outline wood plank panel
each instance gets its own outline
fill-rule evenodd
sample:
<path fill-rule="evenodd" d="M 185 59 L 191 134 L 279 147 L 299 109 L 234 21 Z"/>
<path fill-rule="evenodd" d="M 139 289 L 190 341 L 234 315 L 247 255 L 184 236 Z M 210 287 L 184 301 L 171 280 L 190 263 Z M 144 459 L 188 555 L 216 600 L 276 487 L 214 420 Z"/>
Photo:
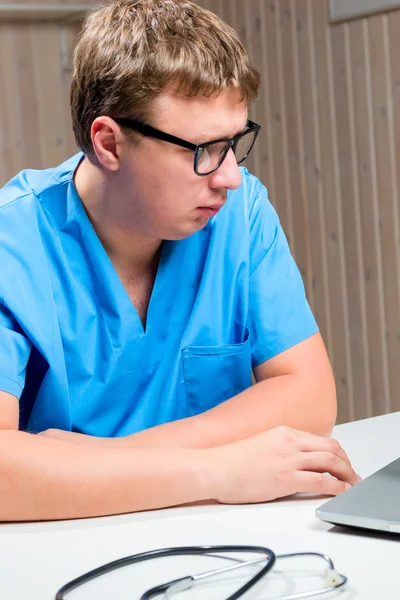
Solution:
<path fill-rule="evenodd" d="M 303 155 L 300 140 L 302 133 L 302 125 L 299 102 L 300 76 L 298 60 L 296 60 L 297 50 L 294 43 L 295 39 L 296 17 L 292 0 L 280 0 L 280 25 L 282 45 L 282 66 L 286 128 L 286 149 L 288 168 L 288 178 L 291 202 L 293 226 L 293 236 L 291 242 L 291 249 L 294 255 L 307 289 L 311 289 L 312 272 L 310 268 L 310 241 L 305 183 L 302 165 Z"/>
<path fill-rule="evenodd" d="M 21 103 L 21 97 L 17 75 L 18 71 L 18 67 L 16 51 L 16 46 L 18 42 L 15 31 L 4 24 L 0 26 L 0 119 L 1 123 L 0 127 L 1 133 L 0 143 L 1 153 L 0 178 L 0 184 L 7 181 L 11 177 L 16 174 L 20 167 L 23 149 L 24 144 L 23 129 L 21 119 L 22 108 Z M 18 155 L 21 157 L 18 161 Z"/>
<path fill-rule="evenodd" d="M 257 104 L 257 117 L 263 128 L 260 135 L 260 140 L 257 140 L 258 146 L 255 150 L 259 155 L 259 170 L 258 175 L 266 184 L 269 191 L 273 196 L 275 191 L 274 168 L 271 128 L 271 121 L 272 123 L 270 100 L 271 90 L 271 81 L 268 70 L 268 65 L 266 47 L 266 18 L 265 14 L 266 8 L 264 0 L 259 0 L 258 11 L 260 24 L 259 29 L 259 36 L 260 40 L 255 47 L 255 54 L 254 58 L 260 70 L 261 78 L 261 87 L 259 97 Z M 261 43 L 261 48 L 257 45 Z"/>
<path fill-rule="evenodd" d="M 22 125 L 24 138 L 23 150 L 24 162 L 32 168 L 40 168 L 43 163 L 43 158 L 41 152 L 39 121 L 39 107 L 40 99 L 38 98 L 35 83 L 35 74 L 33 60 L 33 31 L 34 25 L 25 24 L 15 25 L 18 38 L 16 50 L 18 69 L 18 80 L 21 102 L 21 113 L 20 117 Z"/>
<path fill-rule="evenodd" d="M 400 62 L 399 58 L 400 54 L 400 11 L 394 13 L 388 18 L 389 66 L 389 88 L 388 95 L 392 102 L 392 115 L 391 124 L 389 131 L 392 137 L 391 142 L 393 149 L 394 173 L 394 202 L 398 209 L 400 205 Z M 391 385 L 390 408 L 393 412 L 400 410 L 400 394 L 393 390 L 393 385 Z M 394 333 L 399 343 L 400 340 L 399 325 L 397 323 Z M 391 381 L 396 375 L 396 370 L 398 366 L 392 365 Z M 400 221 L 399 210 L 397 210 L 397 232 L 400 228 Z M 397 253 L 399 252 L 400 236 L 397 235 L 396 243 Z M 398 283 L 400 280 L 399 273 L 397 269 Z"/>
<path fill-rule="evenodd" d="M 61 65 L 61 86 L 62 108 L 64 127 L 65 144 L 67 149 L 67 156 L 74 154 L 78 151 L 74 137 L 72 127 L 70 105 L 70 87 L 72 75 L 72 67 L 73 51 L 81 27 L 80 23 L 75 23 L 68 26 L 66 32 L 66 47 L 69 58 L 66 65 Z"/>
<path fill-rule="evenodd" d="M 281 63 L 281 34 L 279 26 L 279 3 L 275 0 L 266 0 L 266 49 L 268 71 L 271 83 L 270 107 L 271 113 L 271 125 L 270 129 L 273 154 L 273 160 L 275 168 L 274 175 L 274 182 L 275 186 L 271 199 L 278 211 L 281 221 L 290 245 L 294 238 L 292 221 L 289 182 L 287 176 L 286 128 L 286 120 L 282 70 Z"/>
<path fill-rule="evenodd" d="M 339 184 L 342 203 L 343 247 L 346 264 L 346 282 L 350 340 L 351 362 L 353 369 L 353 390 L 355 404 L 360 403 L 365 407 L 365 399 L 367 392 L 367 373 L 369 366 L 366 362 L 364 350 L 365 338 L 362 315 L 362 290 L 361 286 L 362 260 L 360 249 L 361 244 L 356 200 L 358 192 L 356 185 L 353 142 L 351 134 L 351 127 L 348 70 L 345 25 L 332 28 L 331 33 L 331 51 L 333 74 L 335 124 L 337 140 L 337 156 L 339 167 Z"/>
<path fill-rule="evenodd" d="M 363 343 L 365 362 L 369 367 L 365 373 L 366 383 L 366 392 L 365 401 L 368 415 L 373 414 L 372 396 L 383 392 L 382 366 L 380 360 L 371 360 L 370 346 L 372 341 L 376 349 L 376 357 L 382 357 L 383 346 L 381 342 L 382 320 L 382 305 L 379 292 L 380 272 L 380 262 L 378 258 L 379 244 L 379 234 L 376 215 L 375 174 L 373 152 L 373 146 L 370 133 L 371 129 L 367 125 L 371 118 L 371 110 L 369 104 L 369 91 L 365 37 L 366 21 L 362 20 L 349 24 L 350 54 L 350 82 L 352 93 L 353 115 L 355 142 L 357 189 L 357 202 L 360 218 L 362 233 L 362 262 L 361 283 L 363 287 L 361 312 L 363 320 L 368 322 L 368 327 L 364 325 L 366 338 Z M 356 418 L 363 413 L 363 405 L 360 401 L 356 403 Z"/>
<path fill-rule="evenodd" d="M 60 53 L 48 52 L 48 48 L 60 48 L 60 29 L 51 24 L 36 24 L 35 29 L 35 34 L 32 38 L 32 67 L 35 85 L 34 90 L 38 99 L 37 104 L 38 126 L 40 134 L 37 144 L 40 148 L 41 163 L 49 166 L 57 166 L 68 154 L 67 139 L 65 133 L 66 123 L 63 98 L 64 92 L 62 81 L 62 71 L 60 67 Z M 51 93 L 43 93 L 44 90 L 51 90 Z"/>
<path fill-rule="evenodd" d="M 319 144 L 320 148 L 322 199 L 324 207 L 324 222 L 322 226 L 326 242 L 326 268 L 330 301 L 330 358 L 333 366 L 339 402 L 338 411 L 338 422 L 346 422 L 353 420 L 355 412 L 353 393 L 352 360 L 350 348 L 349 321 L 347 299 L 346 262 L 344 252 L 342 213 L 342 200 L 340 192 L 340 177 L 337 150 L 337 131 L 335 125 L 333 80 L 330 36 L 332 31 L 327 25 L 327 13 L 323 2 L 312 3 L 312 30 L 309 35 L 313 40 L 313 53 L 315 57 L 315 84 L 317 100 L 317 112 Z"/>
<path fill-rule="evenodd" d="M 373 147 L 376 166 L 377 218 L 379 228 L 380 246 L 378 255 L 382 271 L 379 291 L 382 298 L 382 318 L 384 322 L 381 333 L 383 341 L 383 352 L 380 358 L 382 366 L 384 387 L 380 390 L 373 390 L 372 400 L 375 412 L 388 412 L 390 408 L 390 386 L 398 393 L 398 366 L 400 362 L 400 347 L 396 332 L 399 327 L 399 307 L 397 265 L 398 258 L 397 229 L 397 207 L 394 201 L 393 176 L 393 165 L 389 130 L 392 125 L 392 113 L 388 95 L 387 47 L 384 28 L 385 18 L 378 16 L 368 19 L 368 54 L 370 65 L 371 98 Z"/>
<path fill-rule="evenodd" d="M 293 4 L 295 11 L 297 35 L 297 52 L 301 76 L 300 95 L 300 116 L 302 124 L 302 153 L 305 190 L 307 201 L 307 219 L 309 228 L 312 234 L 309 238 L 311 251 L 310 256 L 310 261 L 312 277 L 312 294 L 313 308 L 323 336 L 329 347 L 330 343 L 329 312 L 329 301 L 324 281 L 326 252 L 324 236 L 321 227 L 323 220 L 321 191 L 322 193 L 320 157 L 316 154 L 316 108 L 314 96 L 313 64 L 310 45 L 310 27 L 308 11 L 308 0 L 296 0 Z"/>

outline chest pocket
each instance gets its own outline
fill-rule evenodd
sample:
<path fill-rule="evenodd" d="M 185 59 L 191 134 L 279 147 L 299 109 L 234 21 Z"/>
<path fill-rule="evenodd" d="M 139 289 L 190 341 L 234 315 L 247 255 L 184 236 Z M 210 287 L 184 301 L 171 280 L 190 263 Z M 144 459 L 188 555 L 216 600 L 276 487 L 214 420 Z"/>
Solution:
<path fill-rule="evenodd" d="M 182 351 L 183 368 L 188 416 L 193 416 L 210 409 L 236 395 L 251 386 L 251 348 L 249 336 L 246 329 L 245 341 L 241 343 L 222 346 L 187 346 Z"/>

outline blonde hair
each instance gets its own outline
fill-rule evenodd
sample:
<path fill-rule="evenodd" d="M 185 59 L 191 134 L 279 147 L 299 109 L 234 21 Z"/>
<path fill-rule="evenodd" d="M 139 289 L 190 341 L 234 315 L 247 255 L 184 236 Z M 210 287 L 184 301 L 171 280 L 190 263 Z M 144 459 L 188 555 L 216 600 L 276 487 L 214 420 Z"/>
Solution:
<path fill-rule="evenodd" d="M 172 85 L 175 91 L 184 95 L 211 97 L 230 87 L 239 88 L 242 100 L 250 102 L 256 98 L 260 79 L 258 71 L 251 65 L 246 51 L 236 32 L 222 20 L 213 13 L 185 0 L 114 0 L 92 12 L 85 21 L 74 55 L 74 69 L 70 94 L 73 128 L 77 144 L 86 153 L 92 153 L 91 126 L 97 116 L 126 116 L 146 121 L 151 112 L 151 101 L 158 97 L 166 86 Z"/>

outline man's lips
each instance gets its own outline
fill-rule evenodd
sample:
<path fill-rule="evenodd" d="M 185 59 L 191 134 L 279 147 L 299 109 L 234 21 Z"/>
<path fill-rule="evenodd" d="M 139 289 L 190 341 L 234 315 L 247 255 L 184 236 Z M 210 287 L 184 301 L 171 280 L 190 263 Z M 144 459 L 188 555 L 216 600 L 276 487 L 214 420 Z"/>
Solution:
<path fill-rule="evenodd" d="M 217 203 L 215 204 L 206 206 L 198 207 L 197 210 L 201 212 L 204 216 L 211 217 L 217 214 L 219 211 L 224 205 L 224 203 Z"/>

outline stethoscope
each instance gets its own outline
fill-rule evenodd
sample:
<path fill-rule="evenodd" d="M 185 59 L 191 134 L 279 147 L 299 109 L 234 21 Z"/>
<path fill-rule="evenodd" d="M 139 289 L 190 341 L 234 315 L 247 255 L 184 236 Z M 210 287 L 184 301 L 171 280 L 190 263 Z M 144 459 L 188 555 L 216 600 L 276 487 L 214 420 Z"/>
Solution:
<path fill-rule="evenodd" d="M 276 597 L 276 600 L 296 600 L 334 591 L 347 583 L 347 577 L 337 572 L 331 559 L 326 555 L 315 552 L 302 552 L 277 555 L 268 547 L 241 545 L 208 545 L 206 546 L 192 546 L 176 547 L 153 550 L 119 559 L 99 567 L 67 583 L 57 592 L 55 600 L 65 600 L 67 594 L 94 579 L 121 568 L 148 560 L 165 557 L 189 555 L 202 555 L 223 558 L 235 562 L 235 564 L 193 575 L 190 575 L 164 583 L 148 590 L 141 596 L 139 600 L 148 600 L 162 594 L 170 599 L 172 595 L 182 592 L 202 583 L 208 578 L 258 563 L 267 563 L 251 579 L 225 600 L 236 600 L 241 597 L 270 571 L 277 560 L 298 557 L 317 557 L 323 559 L 326 565 L 325 576 L 328 586 L 310 591 Z M 228 556 L 221 556 L 232 553 L 251 553 L 263 555 L 255 559 L 243 560 Z"/>

